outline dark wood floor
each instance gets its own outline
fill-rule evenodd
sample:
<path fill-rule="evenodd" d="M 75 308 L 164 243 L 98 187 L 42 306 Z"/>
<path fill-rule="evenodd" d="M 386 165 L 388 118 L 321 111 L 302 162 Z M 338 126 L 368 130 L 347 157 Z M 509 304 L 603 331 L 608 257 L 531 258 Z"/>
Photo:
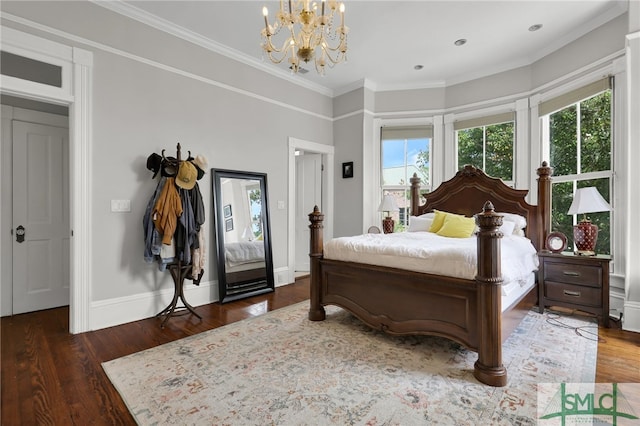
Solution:
<path fill-rule="evenodd" d="M 101 363 L 184 337 L 306 300 L 309 293 L 309 279 L 301 278 L 293 284 L 277 288 L 273 293 L 224 304 L 214 304 L 198 307 L 197 312 L 204 317 L 201 321 L 191 316 L 172 317 L 164 329 L 159 329 L 160 319 L 152 318 L 97 331 L 74 335 L 68 333 L 68 308 L 61 308 L 1 318 L 1 425 L 88 425 L 135 424 L 122 400 L 102 370 Z M 601 340 L 599 344 L 596 377 L 597 382 L 640 382 L 640 334 L 622 331 L 615 322 L 612 329 L 599 329 Z"/>

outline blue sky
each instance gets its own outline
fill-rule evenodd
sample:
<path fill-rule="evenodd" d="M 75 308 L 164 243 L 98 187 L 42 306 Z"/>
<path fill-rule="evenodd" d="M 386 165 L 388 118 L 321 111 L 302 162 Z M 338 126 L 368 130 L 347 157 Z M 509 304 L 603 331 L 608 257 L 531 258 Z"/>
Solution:
<path fill-rule="evenodd" d="M 383 168 L 403 166 L 404 164 L 404 140 L 384 140 L 384 148 L 382 154 L 383 158 L 382 159 Z M 428 143 L 429 139 L 425 138 L 426 139 L 411 139 L 407 140 L 407 150 L 408 164 L 415 164 L 416 158 L 420 150 L 425 148 Z"/>

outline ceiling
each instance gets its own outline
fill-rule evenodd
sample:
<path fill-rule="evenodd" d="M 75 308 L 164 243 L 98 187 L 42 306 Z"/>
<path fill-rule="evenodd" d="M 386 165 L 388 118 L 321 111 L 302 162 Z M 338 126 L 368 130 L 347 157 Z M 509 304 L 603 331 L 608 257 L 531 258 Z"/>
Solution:
<path fill-rule="evenodd" d="M 264 25 L 262 6 L 269 6 L 271 18 L 279 5 L 277 0 L 254 1 L 162 1 L 145 0 L 141 1 L 97 2 L 101 5 L 208 47 L 214 50 L 294 81 L 336 95 L 366 84 L 376 90 L 396 90 L 447 86 L 530 64 L 625 12 L 628 0 L 556 0 L 552 1 L 526 0 L 491 1 L 475 0 L 421 1 L 363 1 L 345 0 L 345 23 L 349 28 L 347 62 L 326 69 L 326 76 L 319 76 L 312 64 L 307 74 L 291 75 L 286 64 L 276 65 L 263 58 L 260 46 L 260 31 Z M 457 39 L 468 39 L 462 47 L 453 45 Z M 534 24 L 542 24 L 542 28 L 534 32 L 528 30 Z M 424 65 L 421 70 L 414 70 L 415 65 Z"/>

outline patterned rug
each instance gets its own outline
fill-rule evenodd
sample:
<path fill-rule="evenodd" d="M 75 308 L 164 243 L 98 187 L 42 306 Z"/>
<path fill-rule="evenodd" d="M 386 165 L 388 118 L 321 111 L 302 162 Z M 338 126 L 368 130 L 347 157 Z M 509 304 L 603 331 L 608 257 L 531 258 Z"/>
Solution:
<path fill-rule="evenodd" d="M 594 382 L 597 343 L 589 331 L 597 333 L 596 325 L 578 317 L 560 318 L 570 328 L 553 325 L 548 315 L 531 311 L 504 344 L 503 359 L 509 375 L 508 387 L 495 388 L 480 384 L 471 374 L 477 355 L 446 339 L 428 336 L 390 336 L 366 327 L 353 316 L 337 307 L 327 307 L 327 319 L 323 322 L 307 321 L 308 301 L 285 308 L 104 363 L 103 367 L 139 424 L 228 425 L 420 425 L 428 424 L 484 425 L 536 425 L 537 383 Z M 587 326 L 587 333 L 579 333 L 573 328 Z"/>

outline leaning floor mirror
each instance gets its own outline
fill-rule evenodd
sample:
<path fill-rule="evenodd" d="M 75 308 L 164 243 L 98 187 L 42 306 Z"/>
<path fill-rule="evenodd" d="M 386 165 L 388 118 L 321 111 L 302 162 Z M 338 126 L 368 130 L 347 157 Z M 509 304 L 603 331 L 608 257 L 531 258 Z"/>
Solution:
<path fill-rule="evenodd" d="M 222 169 L 212 169 L 212 188 L 214 208 L 215 233 L 219 290 L 219 301 L 223 303 L 255 295 L 274 291 L 274 284 L 266 174 Z"/>

